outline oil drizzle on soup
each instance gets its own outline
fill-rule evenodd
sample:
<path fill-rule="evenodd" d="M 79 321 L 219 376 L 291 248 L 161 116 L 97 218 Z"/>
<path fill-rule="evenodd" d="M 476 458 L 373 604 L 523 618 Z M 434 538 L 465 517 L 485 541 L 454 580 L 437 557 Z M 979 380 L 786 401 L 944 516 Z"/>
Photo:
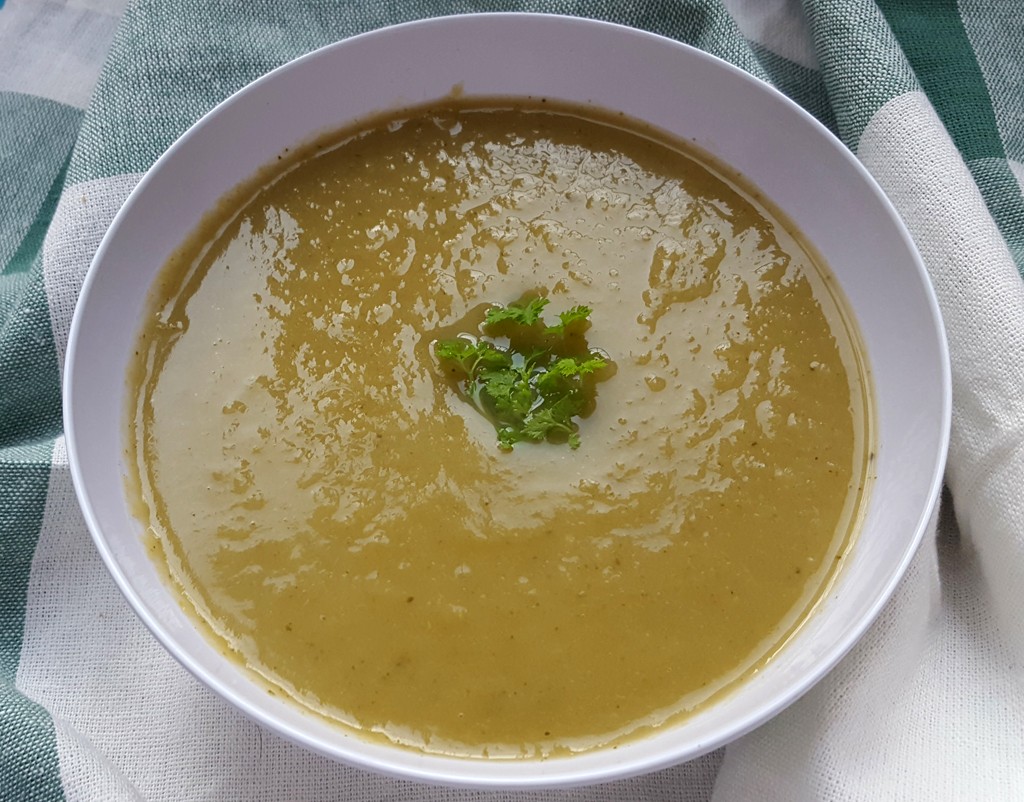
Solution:
<path fill-rule="evenodd" d="M 363 733 L 434 752 L 468 756 L 548 756 L 613 744 L 685 716 L 762 665 L 809 612 L 846 549 L 864 492 L 869 404 L 859 350 L 824 270 L 755 196 L 679 144 L 573 106 L 492 103 L 443 105 L 348 131 L 286 163 L 239 207 L 225 208 L 194 235 L 164 271 L 133 382 L 130 443 L 141 505 L 157 554 L 183 598 L 228 653 L 303 706 Z M 543 445 L 500 451 L 492 428 L 435 375 L 429 343 L 487 304 L 505 302 L 547 291 L 551 316 L 580 303 L 593 308 L 590 338 L 616 362 L 616 375 L 598 386 L 596 410 L 582 422 L 579 450 Z"/>

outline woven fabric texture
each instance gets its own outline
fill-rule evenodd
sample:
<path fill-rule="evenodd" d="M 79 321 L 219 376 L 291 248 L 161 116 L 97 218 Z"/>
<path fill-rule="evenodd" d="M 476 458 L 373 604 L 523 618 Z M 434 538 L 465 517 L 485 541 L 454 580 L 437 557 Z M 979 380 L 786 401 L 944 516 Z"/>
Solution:
<path fill-rule="evenodd" d="M 512 800 L 939 800 L 1024 798 L 1024 635 L 1018 600 L 1024 577 L 1024 346 L 1024 15 L 1015 4 L 974 0 L 593 0 L 454 1 L 276 0 L 0 0 L 0 381 L 0 799 L 8 800 Z M 539 11 L 593 17 L 660 33 L 711 52 L 781 89 L 828 126 L 871 172 L 906 222 L 936 288 L 951 350 L 954 408 L 946 492 L 919 553 L 878 621 L 836 669 L 797 703 L 751 734 L 701 759 L 651 775 L 601 787 L 523 794 L 470 792 L 416 785 L 371 775 L 303 751 L 252 723 L 202 686 L 166 654 L 130 610 L 100 562 L 75 500 L 61 428 L 60 380 L 73 308 L 90 261 L 118 208 L 149 166 L 181 133 L 223 98 L 276 66 L 343 37 L 411 19 L 477 11 Z"/>

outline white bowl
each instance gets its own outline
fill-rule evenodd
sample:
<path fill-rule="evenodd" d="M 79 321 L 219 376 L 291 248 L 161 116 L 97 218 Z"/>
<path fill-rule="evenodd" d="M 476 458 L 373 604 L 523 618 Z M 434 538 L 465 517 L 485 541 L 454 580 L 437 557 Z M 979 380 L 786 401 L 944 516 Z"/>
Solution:
<path fill-rule="evenodd" d="M 886 601 L 916 550 L 941 487 L 951 402 L 947 352 L 937 304 L 911 239 L 884 195 L 852 154 L 808 114 L 768 86 L 724 62 L 669 39 L 610 24 L 556 16 L 493 14 L 433 19 L 380 30 L 326 47 L 275 70 L 217 106 L 176 142 L 152 167 L 115 218 L 88 272 L 73 322 L 66 361 L 65 426 L 73 479 L 89 529 L 110 572 L 134 609 L 163 645 L 190 671 L 229 702 L 275 731 L 319 753 L 377 771 L 418 780 L 483 787 L 521 788 L 602 782 L 658 769 L 698 756 L 750 731 L 794 701 L 836 664 L 870 624 Z M 150 285 L 167 258 L 217 200 L 287 148 L 371 113 L 447 96 L 458 85 L 466 95 L 543 96 L 620 111 L 693 142 L 745 175 L 804 233 L 835 273 L 862 333 L 873 374 L 878 433 L 877 478 L 852 555 L 817 611 L 764 670 L 682 724 L 615 748 L 545 761 L 456 759 L 427 755 L 350 735 L 265 692 L 196 630 L 148 556 L 125 496 L 126 403 L 119 401 Z"/>

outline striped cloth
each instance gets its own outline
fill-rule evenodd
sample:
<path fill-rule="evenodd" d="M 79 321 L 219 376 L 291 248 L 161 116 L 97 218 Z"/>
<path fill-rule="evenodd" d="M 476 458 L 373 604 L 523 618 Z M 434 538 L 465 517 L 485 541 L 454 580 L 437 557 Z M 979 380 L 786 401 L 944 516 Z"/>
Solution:
<path fill-rule="evenodd" d="M 827 124 L 871 171 L 900 211 L 920 248 L 939 295 L 953 355 L 954 415 L 946 494 L 934 524 L 892 601 L 859 646 L 803 699 L 754 733 L 700 760 L 613 786 L 524 795 L 534 800 L 785 800 L 1024 799 L 1024 624 L 1017 599 L 1024 577 L 1024 10 L 1003 0 L 551 0 L 412 0 L 402 3 L 361 0 L 135 0 L 0 0 L 0 508 L 0 798 L 7 800 L 508 800 L 512 795 L 448 791 L 378 778 L 301 751 L 230 710 L 168 657 L 128 608 L 99 562 L 73 497 L 61 427 L 60 378 L 72 307 L 91 256 L 115 212 L 137 180 L 172 140 L 219 100 L 271 68 L 320 45 L 366 30 L 419 17 L 480 10 L 530 10 L 593 16 L 661 33 L 708 50 L 775 84 Z"/>

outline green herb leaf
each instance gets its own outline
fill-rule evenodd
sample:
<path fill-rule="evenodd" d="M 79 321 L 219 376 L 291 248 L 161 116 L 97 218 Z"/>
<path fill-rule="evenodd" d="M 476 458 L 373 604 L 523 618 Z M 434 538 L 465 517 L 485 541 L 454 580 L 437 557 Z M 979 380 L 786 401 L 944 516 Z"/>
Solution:
<path fill-rule="evenodd" d="M 484 324 L 489 326 L 508 321 L 525 326 L 533 326 L 540 320 L 543 310 L 549 302 L 546 298 L 538 297 L 531 300 L 524 305 L 516 304 L 510 304 L 506 306 L 493 306 L 487 312 Z"/>
<path fill-rule="evenodd" d="M 503 329 L 509 344 L 501 345 L 484 337 L 462 336 L 434 343 L 434 352 L 446 373 L 456 379 L 456 387 L 467 401 L 494 423 L 500 448 L 510 451 L 518 442 L 565 441 L 573 450 L 580 446 L 579 426 L 576 419 L 590 413 L 596 397 L 595 383 L 608 376 L 600 373 L 611 364 L 602 354 L 588 349 L 584 338 L 575 336 L 588 321 L 591 310 L 582 305 L 559 314 L 560 324 L 540 328 L 541 314 L 548 301 L 539 297 L 524 303 L 491 307 L 486 314 L 484 328 L 505 323 L 517 324 Z"/>
<path fill-rule="evenodd" d="M 489 371 L 481 374 L 479 378 L 484 391 L 492 400 L 498 420 L 514 422 L 524 419 L 528 414 L 534 402 L 534 393 L 529 380 L 529 376 L 525 376 L 519 371 L 506 369 L 502 371 Z"/>
<path fill-rule="evenodd" d="M 563 396 L 550 405 L 545 405 L 533 411 L 523 423 L 522 433 L 526 438 L 537 441 L 545 439 L 551 434 L 560 432 L 568 435 L 576 431 L 576 425 L 571 418 L 580 411 L 576 402 L 568 396 Z"/>
<path fill-rule="evenodd" d="M 511 366 L 512 360 L 509 354 L 502 350 L 497 348 L 490 342 L 482 340 L 475 342 L 465 337 L 457 338 L 436 343 L 435 352 L 439 359 L 452 363 L 467 375 L 473 375 L 481 370 L 506 368 Z"/>
<path fill-rule="evenodd" d="M 546 332 L 554 334 L 564 334 L 567 328 L 576 326 L 587 321 L 592 310 L 588 307 L 580 305 L 559 314 L 560 323 L 556 325 L 547 327 Z"/>

